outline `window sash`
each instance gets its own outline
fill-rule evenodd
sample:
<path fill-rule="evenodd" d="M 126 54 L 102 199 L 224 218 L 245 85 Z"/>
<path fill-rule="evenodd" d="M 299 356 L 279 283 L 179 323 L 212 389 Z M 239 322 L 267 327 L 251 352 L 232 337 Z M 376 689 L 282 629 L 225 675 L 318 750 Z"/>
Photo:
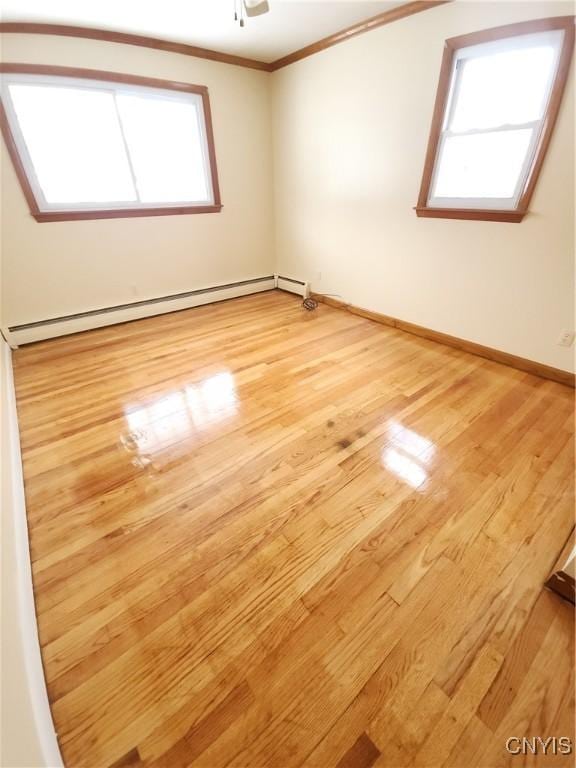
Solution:
<path fill-rule="evenodd" d="M 543 123 L 547 110 L 558 66 L 559 55 L 562 47 L 563 31 L 556 31 L 491 42 L 458 50 L 454 58 L 448 102 L 440 135 L 427 204 L 431 207 L 451 207 L 458 208 L 515 210 L 517 206 L 534 158 Z M 555 46 L 555 57 L 543 98 L 542 114 L 539 119 L 523 123 L 508 123 L 459 131 L 451 129 L 461 89 L 466 62 L 483 55 L 490 55 L 512 49 L 517 50 L 534 46 L 535 42 Z M 447 197 L 434 194 L 442 163 L 446 141 L 449 137 L 497 133 L 521 129 L 530 129 L 532 133 L 515 186 L 513 195 L 509 197 L 477 197 L 461 196 Z"/>
<path fill-rule="evenodd" d="M 516 37 L 508 37 L 476 45 L 464 47 L 456 50 L 452 68 L 447 106 L 445 110 L 443 125 L 443 130 L 447 129 L 452 125 L 465 71 L 465 67 L 468 62 L 512 50 L 517 51 L 538 46 L 547 45 L 553 48 L 555 54 L 541 106 L 541 120 L 545 116 L 558 67 L 560 55 L 564 40 L 564 30 L 554 30 L 552 31 L 527 34 Z M 497 129 L 507 124 L 495 124 L 486 128 Z"/>
<path fill-rule="evenodd" d="M 28 181 L 40 212 L 48 214 L 114 211 L 136 211 L 181 209 L 220 207 L 214 186 L 214 168 L 210 155 L 210 146 L 202 93 L 195 91 L 165 89 L 160 87 L 88 78 L 71 77 L 64 75 L 38 74 L 12 72 L 1 74 L 1 96 L 11 134 Z M 80 90 L 105 92 L 112 95 L 118 123 L 136 197 L 136 201 L 75 202 L 48 202 L 41 186 L 19 122 L 17 113 L 8 87 L 17 84 L 30 84 L 37 86 L 72 88 Z M 198 123 L 202 161 L 202 170 L 208 194 L 205 199 L 161 202 L 141 201 L 131 154 L 125 135 L 117 99 L 118 94 L 144 96 L 149 99 L 190 103 L 195 106 Z"/>
<path fill-rule="evenodd" d="M 455 37 L 446 41 L 416 213 L 421 217 L 520 222 L 526 213 L 550 140 L 569 72 L 569 65 L 574 45 L 574 19 L 571 15 L 517 23 Z M 526 122 L 488 125 L 485 121 L 486 113 L 478 112 L 479 123 L 476 127 L 467 118 L 463 125 L 469 130 L 451 129 L 452 119 L 460 78 L 468 59 L 531 47 L 539 47 L 551 44 L 555 54 L 550 63 L 545 97 L 542 102 L 541 119 L 535 120 L 524 110 Z M 513 196 L 504 198 L 485 197 L 482 190 L 482 197 L 442 197 L 435 192 L 440 163 L 447 139 L 491 133 L 496 137 L 506 131 L 521 129 L 531 132 L 530 141 L 525 133 L 522 143 L 517 145 L 516 164 L 523 158 L 521 173 L 515 177 L 516 167 L 510 167 L 510 175 L 500 177 L 496 182 L 505 188 L 508 182 L 517 181 Z M 483 184 L 486 192 L 490 191 L 489 173 L 470 176 L 470 184 L 464 175 L 462 191 L 474 192 L 473 182 L 478 178 L 478 192 Z M 459 188 L 451 189 L 450 176 L 443 176 L 442 185 L 445 192 L 455 192 Z M 466 157 L 466 149 L 454 143 L 450 152 L 461 152 Z M 504 119 L 509 120 L 515 116 L 513 111 L 509 116 L 502 113 Z M 470 157 L 472 164 L 479 156 L 473 153 Z M 528 145 L 525 156 L 521 155 L 526 141 Z M 448 173 L 458 166 L 444 167 Z M 497 123 L 498 112 L 490 122 Z M 491 155 L 495 163 L 498 155 Z"/>
<path fill-rule="evenodd" d="M 471 131 L 455 132 L 445 131 L 440 135 L 438 152 L 430 187 L 431 191 L 428 200 L 428 206 L 442 208 L 448 207 L 470 209 L 490 209 L 513 210 L 517 208 L 531 165 L 540 134 L 541 121 L 534 121 L 530 123 L 496 129 L 479 129 Z M 488 133 L 504 133 L 510 130 L 516 130 L 526 128 L 531 129 L 532 133 L 515 186 L 513 195 L 509 197 L 477 197 L 459 196 L 451 197 L 436 195 L 434 193 L 441 166 L 446 139 L 457 136 L 480 135 Z"/>

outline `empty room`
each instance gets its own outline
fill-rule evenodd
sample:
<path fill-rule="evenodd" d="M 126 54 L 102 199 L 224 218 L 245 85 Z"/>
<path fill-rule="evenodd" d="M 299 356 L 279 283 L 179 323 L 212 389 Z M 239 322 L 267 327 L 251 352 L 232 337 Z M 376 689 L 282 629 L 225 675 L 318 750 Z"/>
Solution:
<path fill-rule="evenodd" d="M 3 0 L 0 27 L 0 202 L 2 505 L 2 620 L 0 765 L 4 768 L 473 768 L 574 766 L 574 560 L 575 202 L 574 2 L 445 0 Z"/>

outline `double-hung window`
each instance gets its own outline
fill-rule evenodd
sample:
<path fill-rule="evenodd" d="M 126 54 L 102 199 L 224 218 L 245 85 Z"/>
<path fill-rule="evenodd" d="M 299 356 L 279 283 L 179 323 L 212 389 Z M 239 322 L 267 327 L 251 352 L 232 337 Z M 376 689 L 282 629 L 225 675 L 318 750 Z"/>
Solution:
<path fill-rule="evenodd" d="M 207 89 L 203 87 L 96 71 L 20 65 L 1 65 L 2 124 L 5 138 L 32 214 L 40 221 L 216 212 L 221 209 Z"/>
<path fill-rule="evenodd" d="M 567 74 L 574 40 L 574 17 L 561 17 L 513 25 L 447 40 L 420 196 L 416 210 L 419 216 L 518 221 L 525 215 L 558 111 Z"/>

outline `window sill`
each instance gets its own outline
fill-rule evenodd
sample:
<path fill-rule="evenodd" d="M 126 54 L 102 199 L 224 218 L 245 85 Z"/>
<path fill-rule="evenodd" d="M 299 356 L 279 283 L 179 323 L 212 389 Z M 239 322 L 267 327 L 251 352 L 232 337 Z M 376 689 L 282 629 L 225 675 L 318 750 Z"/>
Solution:
<path fill-rule="evenodd" d="M 108 209 L 77 211 L 54 211 L 36 212 L 32 214 L 37 222 L 42 223 L 49 222 L 122 218 L 128 218 L 194 214 L 217 213 L 221 211 L 223 205 L 195 206 L 156 207 L 128 209 Z"/>
<path fill-rule="evenodd" d="M 415 210 L 418 217 L 431 218 L 438 218 L 468 220 L 520 223 L 528 211 L 512 210 L 468 209 L 448 208 L 435 208 L 416 206 Z"/>

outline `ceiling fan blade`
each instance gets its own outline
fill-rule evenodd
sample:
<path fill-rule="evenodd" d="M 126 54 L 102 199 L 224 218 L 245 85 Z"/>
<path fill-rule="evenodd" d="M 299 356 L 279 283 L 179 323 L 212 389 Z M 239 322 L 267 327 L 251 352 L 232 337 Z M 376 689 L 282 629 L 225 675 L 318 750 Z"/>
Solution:
<path fill-rule="evenodd" d="M 269 5 L 267 0 L 243 0 L 246 13 L 247 17 L 252 17 L 260 15 L 266 13 L 270 10 Z"/>

